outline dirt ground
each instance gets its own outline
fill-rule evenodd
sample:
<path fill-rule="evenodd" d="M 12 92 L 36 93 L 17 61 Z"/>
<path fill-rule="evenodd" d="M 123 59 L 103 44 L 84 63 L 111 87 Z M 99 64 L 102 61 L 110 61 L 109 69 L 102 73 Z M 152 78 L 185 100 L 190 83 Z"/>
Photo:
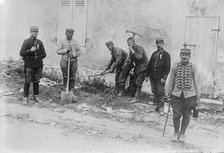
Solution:
<path fill-rule="evenodd" d="M 98 79 L 92 82 L 83 82 L 78 85 L 74 93 L 77 97 L 77 102 L 69 104 L 60 104 L 60 97 L 62 86 L 60 83 L 52 86 L 40 86 L 42 103 L 36 104 L 32 101 L 27 105 L 22 105 L 22 94 L 21 89 L 23 86 L 23 78 L 17 74 L 21 72 L 5 73 L 6 65 L 1 65 L 0 88 L 0 133 L 0 152 L 91 152 L 115 153 L 148 152 L 224 152 L 224 117 L 222 112 L 212 112 L 200 111 L 198 119 L 192 119 L 186 134 L 186 143 L 173 142 L 171 139 L 173 133 L 172 118 L 172 112 L 169 116 L 165 136 L 162 138 L 162 133 L 166 116 L 161 116 L 154 111 L 154 106 L 146 103 L 152 99 L 152 95 L 143 95 L 140 103 L 131 105 L 128 101 L 132 98 L 128 96 L 117 98 L 112 88 L 104 86 Z M 30 89 L 30 94 L 32 94 L 32 85 Z"/>

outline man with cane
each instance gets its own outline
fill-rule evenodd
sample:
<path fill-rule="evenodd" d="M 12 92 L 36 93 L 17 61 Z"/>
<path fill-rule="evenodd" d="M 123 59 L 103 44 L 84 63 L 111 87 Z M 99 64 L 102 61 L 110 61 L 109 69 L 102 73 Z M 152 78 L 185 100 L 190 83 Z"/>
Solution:
<path fill-rule="evenodd" d="M 171 99 L 170 103 L 173 109 L 173 117 L 174 133 L 173 140 L 178 141 L 184 142 L 185 137 L 185 133 L 190 121 L 191 110 L 195 108 L 197 104 L 197 100 L 199 100 L 200 94 L 199 81 L 199 77 L 196 65 L 192 64 L 189 60 L 191 55 L 191 50 L 186 48 L 181 49 L 180 56 L 181 61 L 177 63 L 175 63 L 171 70 L 167 86 L 167 92 L 170 97 L 171 95 Z M 180 125 L 180 120 L 182 116 L 182 120 Z"/>

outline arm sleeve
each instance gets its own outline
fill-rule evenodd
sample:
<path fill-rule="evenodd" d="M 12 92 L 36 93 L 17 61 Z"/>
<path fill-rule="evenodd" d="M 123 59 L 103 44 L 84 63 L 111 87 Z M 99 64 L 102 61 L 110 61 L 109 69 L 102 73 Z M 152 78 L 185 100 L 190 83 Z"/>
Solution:
<path fill-rule="evenodd" d="M 46 54 L 44 46 L 42 42 L 41 41 L 40 47 L 41 53 L 40 58 L 43 59 L 46 57 Z"/>
<path fill-rule="evenodd" d="M 137 52 L 134 52 L 134 55 L 137 60 L 141 60 L 143 58 L 144 50 L 143 48 L 139 47 L 137 48 Z"/>
<path fill-rule="evenodd" d="M 167 90 L 168 95 L 171 95 L 174 88 L 175 82 L 175 72 L 176 66 L 174 65 L 171 70 L 171 72 L 169 76 L 166 90 Z"/>
<path fill-rule="evenodd" d="M 31 49 L 27 49 L 27 42 L 25 39 L 24 41 L 21 48 L 20 52 L 20 56 L 25 56 L 30 54 L 31 53 Z"/>
<path fill-rule="evenodd" d="M 197 97 L 199 98 L 200 96 L 200 79 L 198 71 L 196 66 L 194 64 L 193 68 L 194 72 L 194 85 Z"/>
<path fill-rule="evenodd" d="M 165 80 L 166 80 L 168 75 L 170 71 L 171 64 L 170 61 L 170 56 L 168 52 L 165 57 L 165 66 L 163 76 L 162 78 Z"/>
<path fill-rule="evenodd" d="M 119 66 L 121 64 L 122 60 L 122 52 L 117 52 L 116 57 L 116 62 L 113 63 L 111 67 L 113 70 L 117 68 L 117 66 Z"/>
<path fill-rule="evenodd" d="M 81 54 L 81 50 L 77 41 L 76 43 L 74 55 L 74 57 L 79 57 Z"/>
<path fill-rule="evenodd" d="M 106 70 L 110 69 L 110 68 L 113 63 L 113 56 L 111 56 L 111 58 L 109 62 L 106 67 Z"/>
<path fill-rule="evenodd" d="M 64 55 L 67 51 L 67 49 L 65 48 L 63 48 L 63 44 L 61 40 L 58 45 L 57 52 L 58 55 Z"/>
<path fill-rule="evenodd" d="M 148 77 L 150 74 L 152 62 L 153 56 L 155 54 L 152 54 L 148 63 L 146 71 L 146 76 Z"/>

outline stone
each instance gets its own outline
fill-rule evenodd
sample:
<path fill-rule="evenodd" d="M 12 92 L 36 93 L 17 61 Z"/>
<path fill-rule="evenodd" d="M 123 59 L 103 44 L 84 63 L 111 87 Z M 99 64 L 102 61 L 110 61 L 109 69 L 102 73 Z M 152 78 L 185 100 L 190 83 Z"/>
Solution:
<path fill-rule="evenodd" d="M 24 93 L 22 92 L 24 91 L 22 87 L 19 91 L 19 93 Z"/>
<path fill-rule="evenodd" d="M 198 108 L 200 109 L 212 111 L 216 111 L 220 112 L 223 111 L 223 101 L 208 99 L 202 98 L 198 103 Z"/>
<path fill-rule="evenodd" d="M 51 122 L 49 123 L 51 126 L 55 126 L 57 124 L 55 122 Z"/>

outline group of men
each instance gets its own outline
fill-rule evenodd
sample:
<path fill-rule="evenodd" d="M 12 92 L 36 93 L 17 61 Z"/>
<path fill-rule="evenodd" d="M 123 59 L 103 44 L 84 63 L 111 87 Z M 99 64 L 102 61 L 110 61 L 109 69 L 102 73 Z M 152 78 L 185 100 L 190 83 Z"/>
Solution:
<path fill-rule="evenodd" d="M 145 78 L 150 78 L 151 88 L 154 95 L 154 103 L 156 106 L 156 111 L 162 112 L 165 94 L 165 85 L 170 69 L 170 56 L 168 52 L 164 50 L 163 46 L 164 44 L 164 39 L 160 38 L 156 39 L 157 50 L 153 52 L 149 61 L 145 51 L 143 47 L 135 43 L 135 36 L 127 38 L 127 43 L 129 47 L 129 54 L 122 49 L 114 46 L 113 41 L 106 42 L 106 45 L 111 52 L 111 59 L 103 73 L 107 72 L 113 72 L 116 70 L 115 85 L 119 97 L 123 96 L 125 91 L 125 83 L 130 73 L 131 69 L 133 69 L 133 73 L 134 79 L 133 79 L 135 90 L 134 98 L 129 102 L 134 103 L 139 102 L 143 81 L 144 83 Z M 171 70 L 170 76 L 167 85 L 167 94 L 171 98 L 170 102 L 173 108 L 174 139 L 177 140 L 183 141 L 185 136 L 185 132 L 190 120 L 191 111 L 197 104 L 197 100 L 200 96 L 198 74 L 196 66 L 189 62 L 191 51 L 185 47 L 181 50 L 180 54 L 181 62 L 175 63 Z M 23 105 L 29 103 L 29 88 L 32 81 L 33 83 L 33 93 L 34 101 L 39 102 L 41 101 L 39 97 L 39 82 L 42 76 L 43 66 L 43 59 L 47 56 L 42 41 L 37 38 L 39 28 L 36 26 L 30 26 L 30 32 L 31 36 L 23 42 L 20 53 L 24 61 L 24 70 L 25 76 Z M 57 54 L 61 56 L 60 64 L 63 76 L 63 84 L 65 89 L 66 87 L 68 76 L 69 78 L 69 91 L 73 90 L 75 83 L 75 78 L 78 65 L 78 57 L 80 56 L 81 52 L 77 41 L 73 39 L 74 29 L 66 29 L 66 38 L 61 41 L 58 46 Z M 70 74 L 67 73 L 68 63 L 70 63 Z M 180 126 L 180 119 L 182 115 L 181 129 Z"/>
<path fill-rule="evenodd" d="M 171 62 L 170 54 L 163 49 L 164 43 L 164 38 L 157 38 L 156 41 L 157 50 L 153 52 L 151 56 L 149 62 L 145 51 L 143 47 L 135 43 L 134 36 L 127 39 L 127 43 L 129 47 L 129 52 L 128 54 L 122 49 L 114 46 L 114 44 L 112 41 L 106 42 L 106 45 L 111 52 L 111 59 L 106 68 L 102 74 L 106 72 L 113 72 L 116 68 L 115 83 L 115 87 L 118 93 L 119 97 L 124 95 L 124 91 L 125 83 L 130 73 L 130 69 L 134 69 L 133 73 L 134 77 L 133 82 L 134 82 L 135 92 L 134 97 L 129 103 L 135 103 L 141 100 L 139 99 L 143 83 L 146 78 L 150 78 L 151 88 L 154 98 L 153 103 L 157 106 L 155 110 L 161 114 L 163 114 L 163 109 L 166 96 L 171 97 L 170 103 L 173 108 L 173 119 L 174 131 L 173 140 L 184 141 L 185 137 L 185 132 L 188 126 L 190 119 L 191 111 L 195 108 L 200 97 L 199 77 L 197 67 L 189 61 L 191 55 L 191 51 L 185 47 L 180 51 L 180 55 L 181 61 L 173 65 L 169 78 L 167 85 L 167 89 L 165 92 L 165 85 L 169 72 L 170 72 Z M 180 121 L 182 115 L 182 121 L 180 127 Z"/>
<path fill-rule="evenodd" d="M 130 70 L 134 68 L 133 73 L 134 78 L 133 79 L 135 91 L 134 98 L 129 102 L 134 103 L 138 102 L 141 93 L 142 85 L 146 77 L 150 77 L 151 87 L 154 94 L 154 103 L 156 106 L 156 111 L 162 113 L 163 106 L 164 102 L 165 91 L 164 89 L 166 80 L 170 70 L 170 56 L 168 52 L 164 50 L 163 46 L 164 44 L 164 38 L 157 38 L 156 41 L 157 49 L 152 55 L 149 61 L 145 51 L 143 47 L 135 43 L 134 37 L 130 37 L 126 40 L 129 47 L 129 55 L 124 50 L 114 46 L 114 43 L 111 41 L 107 42 L 106 45 L 111 52 L 111 59 L 109 63 L 103 73 L 107 72 L 114 72 L 115 69 L 117 69 L 115 79 L 115 86 L 119 97 L 124 95 L 125 83 L 130 73 Z"/>

